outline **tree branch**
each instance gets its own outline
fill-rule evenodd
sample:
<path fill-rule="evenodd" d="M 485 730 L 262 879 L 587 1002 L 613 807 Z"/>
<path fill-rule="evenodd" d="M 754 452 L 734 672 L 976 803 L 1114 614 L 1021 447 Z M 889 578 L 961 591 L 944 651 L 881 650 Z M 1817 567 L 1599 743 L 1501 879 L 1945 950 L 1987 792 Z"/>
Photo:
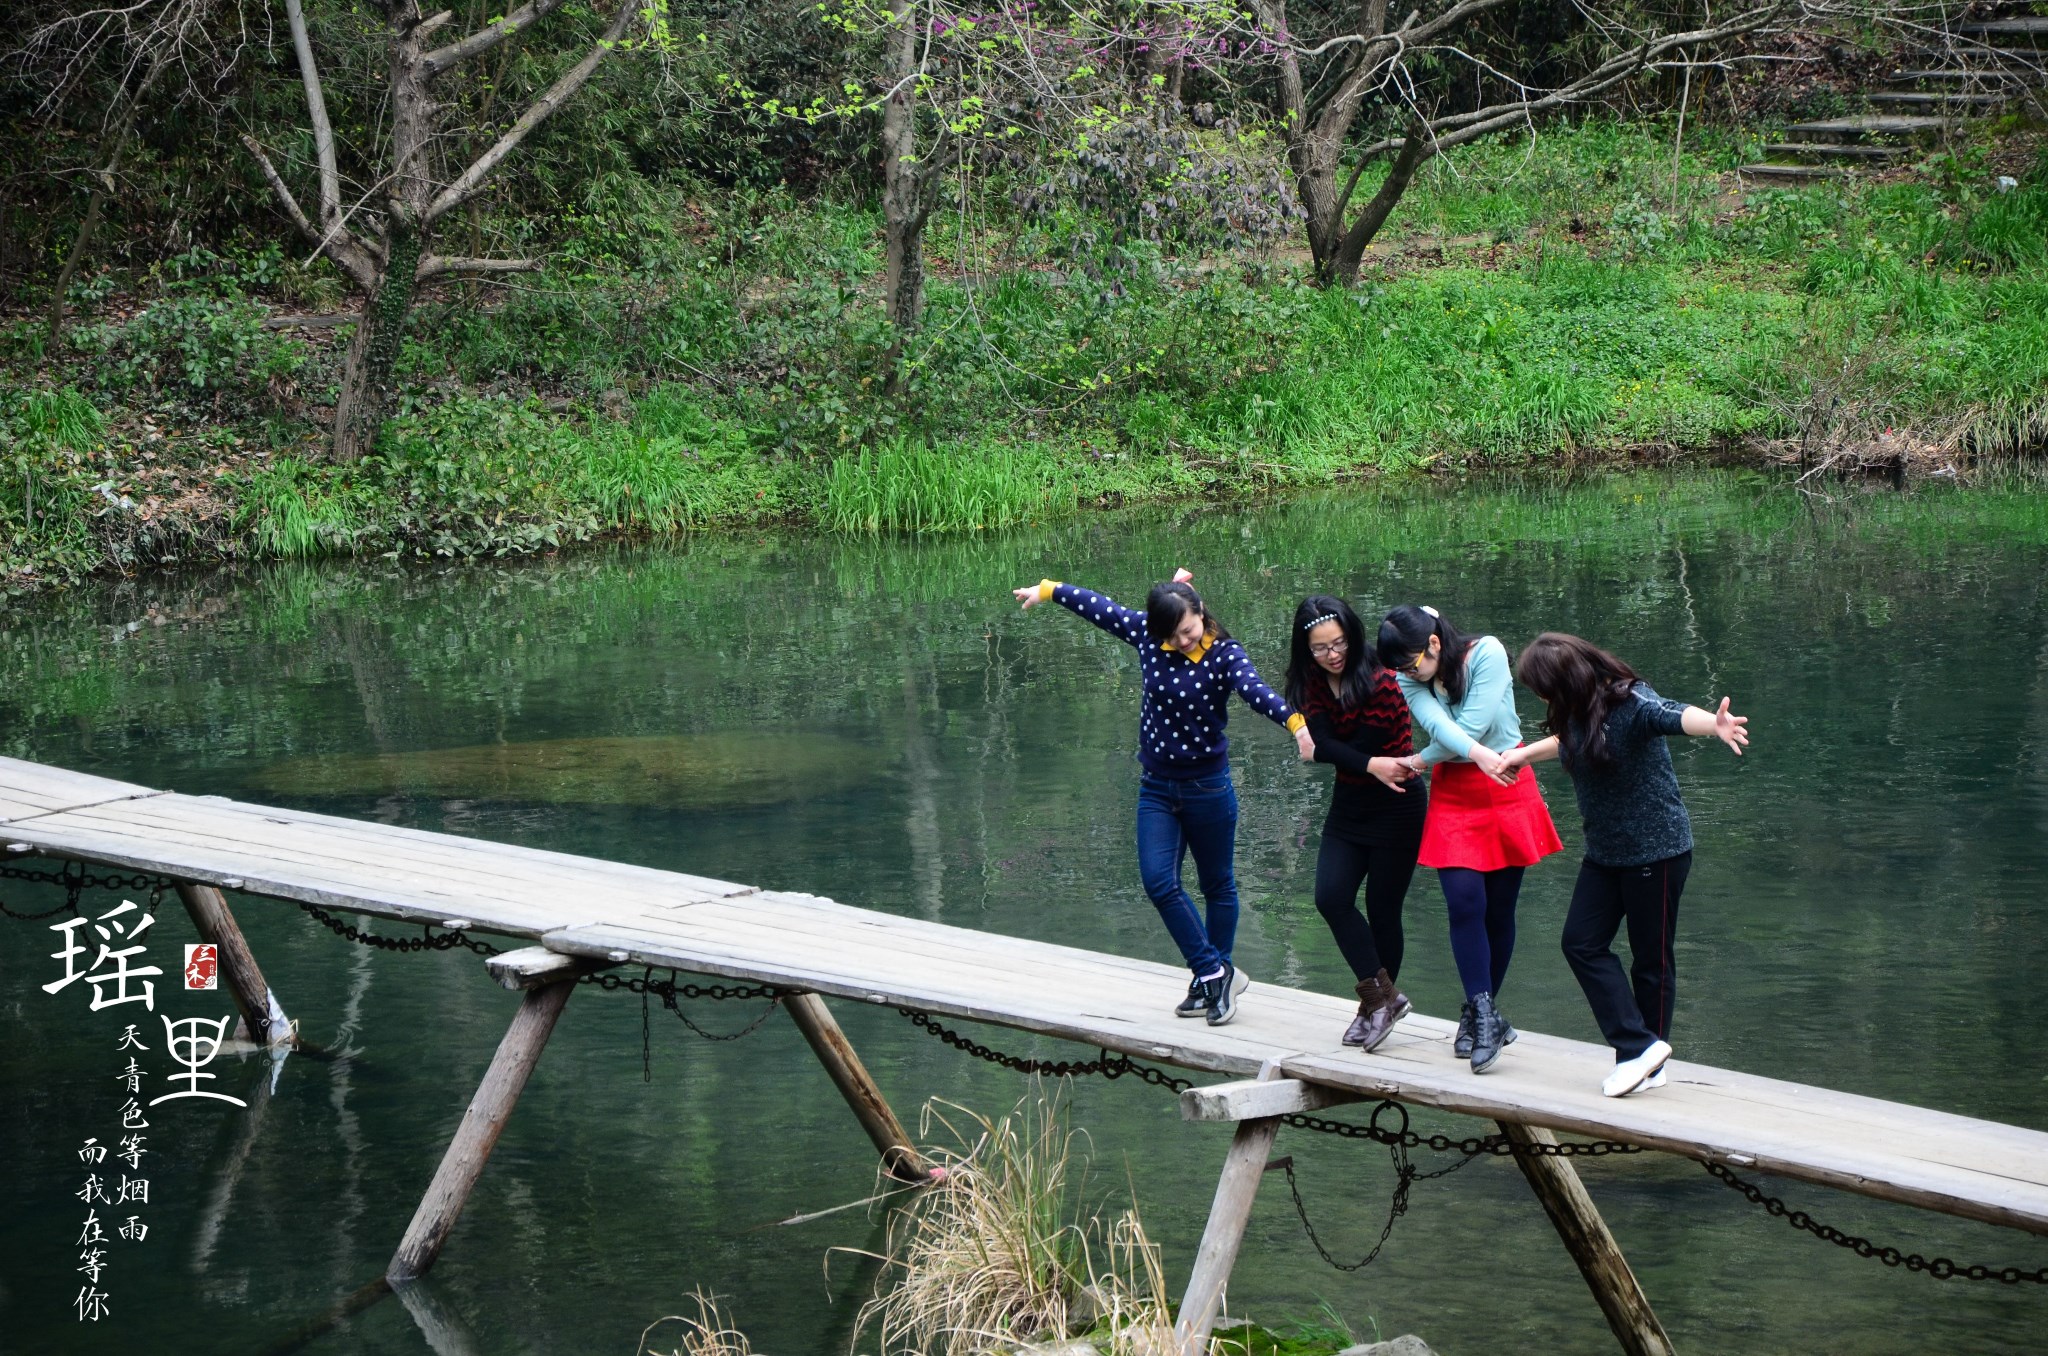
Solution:
<path fill-rule="evenodd" d="M 415 271 L 415 279 L 421 281 L 451 274 L 496 274 L 535 271 L 542 267 L 540 261 L 532 259 L 502 259 L 431 255 L 422 257 Z"/>
<path fill-rule="evenodd" d="M 321 225 L 330 230 L 340 229 L 340 188 L 334 137 L 302 7 L 301 0 L 286 0 L 287 15 L 295 51 L 301 71 L 314 136 L 319 169 L 320 199 L 319 208 Z"/>
<path fill-rule="evenodd" d="M 526 4 L 474 33 L 426 54 L 421 61 L 422 70 L 431 78 L 460 63 L 483 53 L 512 37 L 559 8 L 564 0 L 530 0 Z M 437 26 L 441 15 L 422 24 L 422 32 Z"/>
<path fill-rule="evenodd" d="M 428 224 L 477 194 L 501 162 L 538 126 L 581 88 L 602 61 L 615 47 L 640 10 L 640 0 L 617 0 L 618 9 L 609 26 L 594 44 L 590 52 L 531 105 L 512 127 L 433 200 L 423 216 Z M 537 5 L 548 0 L 534 0 Z"/>
<path fill-rule="evenodd" d="M 375 282 L 377 267 L 368 252 L 338 222 L 325 233 L 311 222 L 261 146 L 253 137 L 245 133 L 241 139 L 256 159 L 268 184 L 293 223 L 314 246 L 316 254 L 324 253 L 363 290 L 370 291 Z"/>

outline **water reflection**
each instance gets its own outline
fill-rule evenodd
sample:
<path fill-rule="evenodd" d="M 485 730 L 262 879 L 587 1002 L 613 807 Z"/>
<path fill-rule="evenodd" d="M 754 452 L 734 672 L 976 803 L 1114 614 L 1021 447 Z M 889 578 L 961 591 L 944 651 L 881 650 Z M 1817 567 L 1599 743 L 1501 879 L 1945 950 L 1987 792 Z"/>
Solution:
<path fill-rule="evenodd" d="M 1126 651 L 1089 630 L 1020 620 L 1006 590 L 1050 573 L 1132 596 L 1183 562 L 1258 663 L 1278 672 L 1290 607 L 1308 591 L 1342 591 L 1363 611 L 1422 600 L 1516 645 L 1551 626 L 1600 640 L 1671 695 L 1704 702 L 1729 691 L 1755 721 L 1750 758 L 1676 750 L 1699 848 L 1679 951 L 1682 1057 L 2047 1128 L 2048 920 L 2048 501 L 2028 486 L 1966 490 L 1821 517 L 1751 476 L 1630 477 L 1565 486 L 1372 490 L 1224 512 L 1174 507 L 975 542 L 851 544 L 772 536 L 423 571 L 373 564 L 133 581 L 13 607 L 0 634 L 0 750 L 146 783 L 293 804 L 803 891 L 973 927 L 1164 960 L 1167 947 L 1129 865 L 1137 691 Z M 760 1351 L 841 1352 L 869 1279 L 823 1262 L 828 1246 L 870 1247 L 863 1211 L 753 1231 L 875 1190 L 869 1148 L 794 1029 L 777 1020 L 732 1045 L 701 1043 L 656 1007 L 646 1034 L 631 999 L 589 991 L 572 1001 L 432 1280 L 488 1351 L 621 1351 L 698 1286 L 720 1294 Z M 154 1201 L 166 1247 L 118 1278 L 122 1339 L 166 1354 L 260 1350 L 381 1272 L 515 1006 L 467 955 L 354 951 L 289 908 L 251 901 L 237 909 L 281 1001 L 339 1059 L 289 1062 L 219 1218 L 208 1216 L 243 1127 L 169 1127 Z M 1896 1275 L 1786 1230 L 1680 1161 L 1589 1162 L 1585 1178 L 1681 1349 L 1917 1353 L 1934 1333 L 1972 1351 L 2032 1349 L 2041 1297 Z M 1260 1318 L 1334 1307 L 1363 1335 L 1418 1330 L 1443 1352 L 1607 1353 L 1613 1340 L 1513 1165 L 1483 1162 L 1419 1186 L 1384 1255 L 1355 1278 L 1321 1267 L 1279 1191 L 1262 1194 L 1232 1298 Z M 14 923 L 0 993 L 0 1148 L 19 1169 L 0 1178 L 0 1328 L 21 1351 L 81 1349 L 62 1296 L 74 1292 L 65 1139 L 103 1120 L 107 1030 L 45 998 L 29 980 L 49 946 Z M 1351 984 L 1310 901 L 1325 782 L 1260 722 L 1239 719 L 1241 958 L 1254 974 L 1343 994 Z M 1178 1280 L 1199 1234 L 1229 1132 L 1181 1124 L 1173 1101 L 1128 1080 L 1074 1089 L 1101 1192 L 1134 1190 Z M 931 1042 L 886 1011 L 841 1004 L 840 1021 L 906 1120 L 932 1095 L 991 1111 L 1015 1103 L 1014 1077 Z M 1283 1143 L 1332 1248 L 1360 1256 L 1384 1223 L 1391 1179 L 1383 1154 L 1298 1134 Z M 1570 865 L 1530 872 L 1515 983 L 1518 1025 L 1598 1038 L 1553 941 L 1570 889 Z M 1823 1220 L 1925 1253 L 2042 1266 L 2042 1241 L 1815 1189 L 1784 1193 Z M 1404 987 L 1427 1012 L 1455 1011 L 1458 994 L 1433 880 L 1410 892 Z M 419 1356 L 431 1349 L 403 1305 L 375 1304 L 315 1349 Z M 1021 1052 L 1071 1058 L 1070 1046 L 976 1033 Z M 1471 1123 L 1418 1112 L 1417 1126 L 1468 1135 Z"/>

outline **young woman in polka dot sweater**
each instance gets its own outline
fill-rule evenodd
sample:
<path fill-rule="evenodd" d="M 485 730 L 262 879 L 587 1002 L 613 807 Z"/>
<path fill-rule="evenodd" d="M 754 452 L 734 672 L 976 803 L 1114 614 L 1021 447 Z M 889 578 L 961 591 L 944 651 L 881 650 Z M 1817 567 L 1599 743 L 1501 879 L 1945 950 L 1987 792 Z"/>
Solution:
<path fill-rule="evenodd" d="M 1153 586 L 1142 614 L 1089 589 L 1049 580 L 1013 591 L 1024 609 L 1052 600 L 1133 647 L 1139 657 L 1143 691 L 1138 758 L 1142 768 L 1137 814 L 1137 846 L 1142 883 L 1193 974 L 1187 996 L 1174 1010 L 1182 1017 L 1204 1016 L 1210 1025 L 1225 1025 L 1235 1016 L 1235 999 L 1248 983 L 1230 960 L 1239 911 L 1234 875 L 1234 841 L 1238 807 L 1228 765 L 1227 702 L 1233 691 L 1256 711 L 1293 733 L 1301 758 L 1311 760 L 1315 749 L 1302 717 L 1261 679 L 1241 647 L 1208 613 L 1182 570 L 1173 581 Z M 1207 910 L 1204 918 L 1180 883 L 1181 860 L 1192 852 Z"/>

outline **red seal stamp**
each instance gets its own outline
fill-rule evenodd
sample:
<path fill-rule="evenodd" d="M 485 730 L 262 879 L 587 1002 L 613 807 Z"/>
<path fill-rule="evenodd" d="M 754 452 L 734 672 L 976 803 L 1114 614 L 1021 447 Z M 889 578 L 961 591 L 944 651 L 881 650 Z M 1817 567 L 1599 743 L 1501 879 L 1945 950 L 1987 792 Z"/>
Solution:
<path fill-rule="evenodd" d="M 215 990 L 218 986 L 218 948 L 216 944 L 186 944 L 184 948 L 185 956 L 183 974 L 185 990 Z"/>

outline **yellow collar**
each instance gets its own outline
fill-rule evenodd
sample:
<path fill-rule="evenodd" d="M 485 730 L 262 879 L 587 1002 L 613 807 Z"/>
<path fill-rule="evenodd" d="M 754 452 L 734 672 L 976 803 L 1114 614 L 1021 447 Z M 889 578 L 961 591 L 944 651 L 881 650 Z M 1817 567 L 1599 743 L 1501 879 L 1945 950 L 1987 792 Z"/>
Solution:
<path fill-rule="evenodd" d="M 1192 663 L 1199 664 L 1213 646 L 1214 640 L 1213 632 L 1205 632 L 1201 642 L 1193 651 L 1180 651 L 1170 642 L 1165 642 L 1160 645 L 1160 649 L 1168 652 L 1181 653 Z"/>

